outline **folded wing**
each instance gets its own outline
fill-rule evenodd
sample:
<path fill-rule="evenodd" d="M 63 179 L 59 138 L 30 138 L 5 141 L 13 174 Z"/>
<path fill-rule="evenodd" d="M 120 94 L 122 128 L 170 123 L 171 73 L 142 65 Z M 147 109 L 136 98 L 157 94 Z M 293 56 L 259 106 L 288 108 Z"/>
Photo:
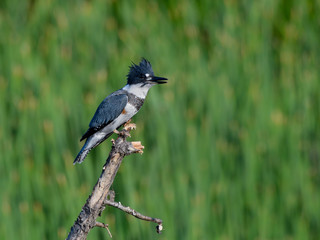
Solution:
<path fill-rule="evenodd" d="M 95 133 L 103 128 L 117 118 L 121 113 L 125 107 L 128 101 L 128 99 L 127 95 L 123 94 L 119 94 L 113 93 L 115 94 L 110 95 L 103 100 L 97 109 L 89 125 L 89 128 L 79 141 L 81 141 L 89 137 Z"/>

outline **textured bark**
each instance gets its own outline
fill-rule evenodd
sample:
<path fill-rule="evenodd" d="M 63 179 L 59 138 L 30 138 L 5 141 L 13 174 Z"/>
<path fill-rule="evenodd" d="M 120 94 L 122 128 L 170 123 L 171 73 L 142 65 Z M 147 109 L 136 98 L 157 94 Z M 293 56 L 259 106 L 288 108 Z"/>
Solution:
<path fill-rule="evenodd" d="M 105 207 L 105 201 L 107 197 L 110 187 L 113 182 L 117 172 L 124 157 L 133 153 L 142 153 L 143 147 L 140 142 L 127 142 L 126 139 L 129 135 L 130 137 L 129 131 L 136 127 L 134 124 L 127 124 L 121 132 L 117 132 L 119 136 L 116 141 L 113 141 L 113 145 L 111 151 L 107 160 L 103 168 L 102 172 L 98 181 L 94 187 L 93 191 L 87 200 L 74 224 L 71 228 L 70 232 L 67 238 L 69 240 L 73 240 L 75 239 L 82 240 L 86 239 L 88 234 L 91 229 L 97 225 L 96 219 L 100 216 Z"/>

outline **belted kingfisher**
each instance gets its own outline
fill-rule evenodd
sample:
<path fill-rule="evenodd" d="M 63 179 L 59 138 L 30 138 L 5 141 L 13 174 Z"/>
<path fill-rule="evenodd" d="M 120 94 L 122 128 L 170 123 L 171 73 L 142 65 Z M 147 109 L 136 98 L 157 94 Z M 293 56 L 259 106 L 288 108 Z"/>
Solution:
<path fill-rule="evenodd" d="M 133 63 L 130 67 L 127 77 L 127 85 L 111 94 L 104 99 L 98 107 L 89 125 L 89 128 L 79 141 L 86 139 L 85 143 L 75 159 L 73 163 L 74 164 L 83 162 L 90 150 L 97 146 L 112 135 L 113 131 L 117 129 L 132 118 L 139 110 L 143 104 L 149 89 L 154 85 L 167 83 L 168 78 L 158 77 L 155 76 L 150 62 L 143 58 L 142 59 L 138 66 Z"/>

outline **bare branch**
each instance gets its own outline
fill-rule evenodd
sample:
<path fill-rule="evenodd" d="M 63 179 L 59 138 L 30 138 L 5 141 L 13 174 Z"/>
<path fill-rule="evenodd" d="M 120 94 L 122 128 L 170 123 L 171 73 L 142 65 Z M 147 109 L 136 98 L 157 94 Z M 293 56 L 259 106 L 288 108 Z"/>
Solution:
<path fill-rule="evenodd" d="M 67 238 L 69 240 L 85 240 L 90 230 L 95 227 L 104 227 L 110 232 L 106 224 L 96 222 L 96 219 L 100 216 L 106 205 L 105 201 L 114 201 L 114 192 L 109 190 L 113 182 L 117 172 L 124 157 L 133 153 L 142 153 L 143 147 L 140 142 L 127 142 L 126 138 L 130 136 L 129 132 L 133 129 L 135 129 L 135 124 L 128 122 L 124 126 L 120 132 L 117 132 L 118 136 L 117 140 L 112 140 L 113 145 L 107 161 L 103 167 L 102 172 L 91 194 L 87 200 L 74 224 L 71 229 Z M 161 233 L 162 227 L 162 221 L 155 218 L 150 218 L 143 215 L 132 210 L 135 214 L 137 218 L 148 221 L 152 221 L 158 223 L 157 231 Z"/>
<path fill-rule="evenodd" d="M 104 228 L 107 230 L 110 237 L 111 239 L 112 237 L 112 235 L 109 229 L 109 228 L 108 224 L 100 223 L 101 222 L 96 222 L 95 227 L 99 227 Z"/>
<path fill-rule="evenodd" d="M 105 205 L 108 205 L 119 209 L 137 218 L 142 220 L 147 221 L 153 222 L 158 224 L 156 228 L 158 233 L 162 233 L 161 232 L 163 229 L 162 224 L 162 220 L 157 218 L 153 218 L 148 216 L 146 216 L 136 211 L 128 206 L 127 207 L 122 205 L 121 202 L 116 202 L 109 200 L 106 199 L 104 202 Z"/>

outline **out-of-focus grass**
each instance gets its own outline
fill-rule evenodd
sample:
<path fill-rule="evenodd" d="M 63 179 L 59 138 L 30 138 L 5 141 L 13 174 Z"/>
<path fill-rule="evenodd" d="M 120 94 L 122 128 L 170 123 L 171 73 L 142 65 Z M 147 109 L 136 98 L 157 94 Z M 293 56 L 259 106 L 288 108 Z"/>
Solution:
<path fill-rule="evenodd" d="M 132 2 L 95 0 L 91 1 L 1 1 L 0 6 L 0 184 L 1 190 L 0 239 L 64 239 L 97 179 L 110 148 L 109 141 L 92 151 L 82 165 L 73 166 L 72 161 L 82 146 L 78 141 L 85 130 L 97 106 L 105 96 L 123 86 L 130 61 L 138 62 L 142 56 L 150 60 L 157 75 L 169 77 L 169 84 L 152 88 L 143 108 L 134 119 L 138 129 L 132 135 L 134 139 L 141 140 L 146 148 L 144 154 L 131 156 L 125 159 L 113 187 L 117 200 L 142 212 L 163 219 L 165 229 L 163 235 L 157 236 L 152 224 L 139 221 L 116 210 L 107 208 L 100 220 L 108 223 L 115 239 L 317 239 L 320 234 L 320 166 L 319 161 L 320 131 L 319 127 L 320 113 L 320 48 L 319 21 L 320 7 L 317 1 L 170 1 L 136 1 Z M 103 229 L 93 229 L 88 239 L 105 239 L 107 235 Z"/>

